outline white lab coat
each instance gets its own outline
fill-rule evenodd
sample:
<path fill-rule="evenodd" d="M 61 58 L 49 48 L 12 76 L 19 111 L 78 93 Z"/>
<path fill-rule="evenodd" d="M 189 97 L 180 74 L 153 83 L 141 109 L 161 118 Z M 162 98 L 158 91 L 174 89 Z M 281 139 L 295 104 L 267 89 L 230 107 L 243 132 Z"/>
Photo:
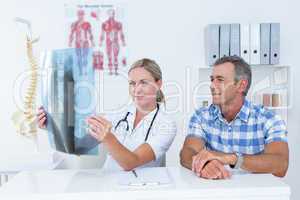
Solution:
<path fill-rule="evenodd" d="M 114 116 L 110 116 L 110 120 L 113 125 L 112 132 L 116 137 L 121 144 L 131 151 L 133 151 L 145 142 L 145 138 L 149 127 L 157 109 L 156 109 L 149 113 L 141 120 L 133 130 L 133 126 L 136 112 L 136 106 L 129 106 L 127 111 L 119 115 Z M 152 161 L 144 165 L 139 167 L 157 167 L 161 166 L 163 160 L 166 153 L 173 141 L 175 137 L 177 130 L 176 123 L 171 117 L 171 116 L 165 113 L 163 105 L 160 105 L 160 107 L 149 134 L 148 138 L 146 142 L 150 145 L 155 155 L 155 160 Z M 108 152 L 107 158 L 104 164 L 104 169 L 111 170 L 122 170 L 121 166 L 116 162 L 112 156 Z M 125 131 L 127 126 L 126 122 L 121 122 L 119 126 L 115 129 L 118 122 L 126 116 L 127 112 L 129 112 L 127 119 L 129 126 L 129 131 Z"/>

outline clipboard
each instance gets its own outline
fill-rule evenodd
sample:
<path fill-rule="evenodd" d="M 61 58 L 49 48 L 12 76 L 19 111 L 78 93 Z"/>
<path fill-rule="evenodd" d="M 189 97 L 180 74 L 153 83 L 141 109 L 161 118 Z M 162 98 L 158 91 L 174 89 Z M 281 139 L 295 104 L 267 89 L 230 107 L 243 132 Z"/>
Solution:
<path fill-rule="evenodd" d="M 159 186 L 170 185 L 172 182 L 170 175 L 167 168 L 161 167 L 154 167 L 152 168 L 145 168 L 137 169 L 132 171 L 124 172 L 120 172 L 118 175 L 118 184 L 121 186 L 143 187 L 148 186 Z"/>

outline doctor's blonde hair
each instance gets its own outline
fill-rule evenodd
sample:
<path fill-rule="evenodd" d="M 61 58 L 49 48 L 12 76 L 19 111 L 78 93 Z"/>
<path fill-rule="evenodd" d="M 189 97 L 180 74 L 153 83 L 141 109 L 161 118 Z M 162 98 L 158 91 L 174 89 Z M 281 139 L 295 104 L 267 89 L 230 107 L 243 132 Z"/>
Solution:
<path fill-rule="evenodd" d="M 131 68 L 130 68 L 128 73 L 130 73 L 130 71 L 136 68 L 142 68 L 149 72 L 155 80 L 156 81 L 162 80 L 162 73 L 160 68 L 158 64 L 153 60 L 147 58 L 143 58 L 143 59 L 138 60 L 132 64 Z M 165 105 L 165 97 L 161 89 L 157 90 L 156 101 L 160 103 L 164 103 Z"/>

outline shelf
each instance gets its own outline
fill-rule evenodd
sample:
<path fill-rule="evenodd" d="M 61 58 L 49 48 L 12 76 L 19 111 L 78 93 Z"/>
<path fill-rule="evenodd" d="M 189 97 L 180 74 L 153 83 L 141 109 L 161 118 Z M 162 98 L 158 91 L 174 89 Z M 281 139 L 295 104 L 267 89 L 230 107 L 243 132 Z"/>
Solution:
<path fill-rule="evenodd" d="M 287 106 L 281 106 L 275 107 L 269 106 L 265 106 L 267 109 L 272 110 L 285 110 L 290 108 Z"/>
<path fill-rule="evenodd" d="M 250 65 L 251 69 L 267 68 L 286 68 L 290 66 L 286 65 Z M 203 66 L 201 67 L 197 67 L 201 70 L 202 68 L 203 70 L 207 70 L 212 69 L 212 66 Z"/>

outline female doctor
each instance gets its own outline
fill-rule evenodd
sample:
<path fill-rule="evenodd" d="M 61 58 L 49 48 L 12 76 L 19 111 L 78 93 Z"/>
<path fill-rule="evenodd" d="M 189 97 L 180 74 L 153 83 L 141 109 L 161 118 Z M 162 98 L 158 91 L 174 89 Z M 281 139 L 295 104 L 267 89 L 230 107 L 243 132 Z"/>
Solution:
<path fill-rule="evenodd" d="M 102 143 L 108 151 L 108 156 L 103 167 L 111 170 L 124 170 L 128 171 L 138 167 L 157 167 L 161 166 L 162 160 L 174 139 L 176 134 L 176 123 L 171 117 L 164 112 L 161 104 L 165 101 L 164 96 L 161 90 L 162 84 L 162 74 L 159 66 L 155 61 L 148 59 L 142 59 L 135 62 L 130 69 L 128 73 L 129 85 L 129 93 L 133 101 L 133 105 L 129 106 L 126 112 L 114 117 L 110 120 L 101 116 L 91 116 L 86 119 L 89 129 L 89 133 L 98 143 Z M 43 129 L 46 125 L 46 112 L 41 108 L 38 115 L 39 127 Z"/>

